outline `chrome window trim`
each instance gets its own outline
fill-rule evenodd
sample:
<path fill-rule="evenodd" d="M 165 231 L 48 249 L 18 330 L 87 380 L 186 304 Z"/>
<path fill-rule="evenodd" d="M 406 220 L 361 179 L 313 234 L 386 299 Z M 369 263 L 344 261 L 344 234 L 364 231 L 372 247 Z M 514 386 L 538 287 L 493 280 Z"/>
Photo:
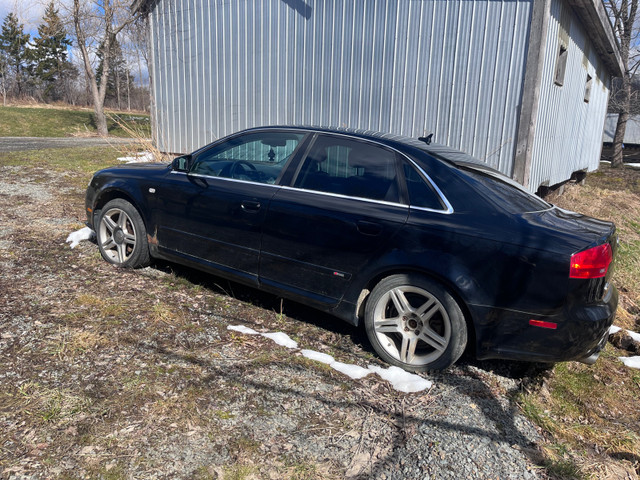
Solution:
<path fill-rule="evenodd" d="M 310 190 L 284 185 L 272 184 L 222 177 L 171 171 L 171 173 L 189 175 L 205 178 L 214 178 L 243 183 L 259 185 L 268 185 L 279 188 L 296 191 L 300 191 L 331 196 L 336 198 L 353 199 L 367 202 L 392 206 L 400 206 L 415 210 L 449 215 L 455 213 L 451 204 L 437 185 L 425 171 L 412 159 L 404 153 L 391 146 L 373 139 L 359 137 L 339 132 L 323 131 L 301 128 L 293 131 L 301 131 L 314 136 L 307 148 L 298 167 L 298 171 L 302 165 L 310 148 L 320 134 L 343 137 L 356 141 L 373 144 L 392 151 L 399 155 L 406 160 L 419 171 L 419 172 L 429 183 L 435 191 L 446 208 L 444 209 L 433 209 L 426 207 L 420 207 L 412 205 L 409 198 L 409 205 L 395 202 L 388 202 L 360 197 L 356 197 L 328 192 L 324 192 L 315 190 Z M 263 128 L 256 128 L 250 129 L 251 133 L 259 133 Z M 288 131 L 286 127 L 282 127 L 282 131 Z M 299 171 L 294 174 L 294 181 Z M 238 132 L 239 135 L 246 132 Z M 286 164 L 283 170 L 287 168 Z M 213 147 L 213 143 L 209 146 Z"/>
<path fill-rule="evenodd" d="M 445 214 L 450 214 L 454 213 L 454 209 L 446 197 L 437 185 L 425 171 L 412 159 L 405 155 L 401 152 L 398 152 L 410 162 L 425 178 L 429 182 L 440 198 L 445 205 L 447 209 L 439 210 L 431 209 L 426 207 L 422 207 L 414 206 L 410 205 L 412 209 L 415 209 L 423 211 L 437 212 Z"/>
<path fill-rule="evenodd" d="M 392 202 L 387 202 L 370 199 L 355 197 L 312 190 L 307 190 L 295 187 L 282 186 L 284 188 L 298 190 L 302 190 L 314 193 L 321 193 L 341 198 L 358 199 L 382 204 L 407 206 L 411 209 L 436 213 L 446 214 L 448 215 L 455 212 L 451 204 L 443 193 L 427 173 L 413 160 L 404 153 L 389 145 L 372 139 L 355 136 L 338 132 L 327 132 L 323 131 L 305 130 L 316 135 L 309 145 L 310 149 L 319 134 L 323 134 L 331 136 L 338 136 L 365 143 L 374 144 L 394 152 L 409 161 L 427 180 L 434 189 L 446 208 L 444 209 L 432 209 L 425 207 L 420 207 L 411 205 L 410 200 L 408 205 Z M 300 163 L 299 168 L 301 167 L 309 150 L 308 148 Z M 295 179 L 299 172 L 296 172 Z"/>
<path fill-rule="evenodd" d="M 282 186 L 277 184 L 272 184 L 264 182 L 260 182 L 248 180 L 237 179 L 233 178 L 216 176 L 212 175 L 207 175 L 196 173 L 189 173 L 188 175 L 192 177 L 205 178 L 209 179 L 213 179 L 238 183 L 268 186 L 276 188 L 282 188 Z"/>
<path fill-rule="evenodd" d="M 313 190 L 296 187 L 285 186 L 281 186 L 282 189 L 292 191 L 309 193 L 319 195 L 321 195 L 350 200 L 355 200 L 370 203 L 380 204 L 390 206 L 406 208 L 410 208 L 410 205 L 394 202 L 390 202 L 381 200 L 369 199 L 370 198 L 351 196 L 347 195 L 321 191 L 317 190 Z"/>

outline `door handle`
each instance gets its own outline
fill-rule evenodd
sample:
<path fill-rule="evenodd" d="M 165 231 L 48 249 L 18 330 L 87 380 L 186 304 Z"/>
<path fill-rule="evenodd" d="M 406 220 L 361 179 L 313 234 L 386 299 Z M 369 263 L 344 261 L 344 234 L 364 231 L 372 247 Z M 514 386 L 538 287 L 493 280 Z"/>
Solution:
<path fill-rule="evenodd" d="M 241 202 L 241 209 L 247 212 L 252 213 L 258 212 L 260 210 L 261 206 L 260 202 L 256 201 L 250 201 L 246 200 Z"/>
<path fill-rule="evenodd" d="M 382 233 L 382 225 L 373 222 L 363 221 L 357 221 L 357 228 L 359 232 L 365 235 L 376 236 Z"/>

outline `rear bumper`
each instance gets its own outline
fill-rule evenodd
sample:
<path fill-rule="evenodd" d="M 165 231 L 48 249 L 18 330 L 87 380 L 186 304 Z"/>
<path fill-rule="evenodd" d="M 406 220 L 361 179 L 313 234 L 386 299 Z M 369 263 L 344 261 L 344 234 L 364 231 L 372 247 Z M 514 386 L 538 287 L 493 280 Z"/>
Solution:
<path fill-rule="evenodd" d="M 565 306 L 558 314 L 544 315 L 483 307 L 473 307 L 475 318 L 482 319 L 476 322 L 476 352 L 479 359 L 496 358 L 540 362 L 580 361 L 584 363 L 593 364 L 606 344 L 608 337 L 608 331 L 614 320 L 618 301 L 618 292 L 612 284 L 608 284 L 602 299 L 595 303 Z M 536 327 L 528 323 L 532 319 L 555 323 L 557 327 L 553 329 Z"/>

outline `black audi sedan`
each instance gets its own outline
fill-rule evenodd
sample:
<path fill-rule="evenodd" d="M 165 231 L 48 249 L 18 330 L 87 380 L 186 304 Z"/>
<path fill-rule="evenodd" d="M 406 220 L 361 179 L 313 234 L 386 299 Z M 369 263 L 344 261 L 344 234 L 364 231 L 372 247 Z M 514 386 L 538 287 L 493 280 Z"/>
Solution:
<path fill-rule="evenodd" d="M 387 362 L 411 371 L 441 370 L 457 361 L 469 343 L 479 359 L 498 358 L 545 362 L 569 361 L 596 362 L 614 317 L 619 295 L 610 281 L 617 244 L 615 225 L 558 208 L 531 194 L 511 180 L 464 153 L 416 139 L 362 131 L 297 127 L 267 127 L 246 130 L 229 136 L 165 164 L 121 165 L 95 173 L 86 192 L 87 224 L 95 230 L 99 249 L 105 260 L 121 267 L 145 267 L 153 256 L 200 269 L 315 307 L 355 325 L 363 323 L 373 348 Z"/>

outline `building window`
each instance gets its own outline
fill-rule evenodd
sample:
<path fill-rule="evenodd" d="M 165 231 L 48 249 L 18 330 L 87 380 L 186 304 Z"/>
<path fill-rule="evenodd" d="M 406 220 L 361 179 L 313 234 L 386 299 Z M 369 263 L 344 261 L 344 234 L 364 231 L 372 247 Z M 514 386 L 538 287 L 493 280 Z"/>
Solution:
<path fill-rule="evenodd" d="M 587 76 L 585 86 L 584 98 L 584 102 L 587 103 L 590 101 L 590 97 L 592 88 L 592 80 L 593 80 L 591 75 L 587 74 Z"/>
<path fill-rule="evenodd" d="M 564 83 L 565 74 L 568 55 L 568 49 L 566 44 L 560 43 L 559 48 L 554 77 L 554 83 L 559 86 L 562 86 Z"/>

